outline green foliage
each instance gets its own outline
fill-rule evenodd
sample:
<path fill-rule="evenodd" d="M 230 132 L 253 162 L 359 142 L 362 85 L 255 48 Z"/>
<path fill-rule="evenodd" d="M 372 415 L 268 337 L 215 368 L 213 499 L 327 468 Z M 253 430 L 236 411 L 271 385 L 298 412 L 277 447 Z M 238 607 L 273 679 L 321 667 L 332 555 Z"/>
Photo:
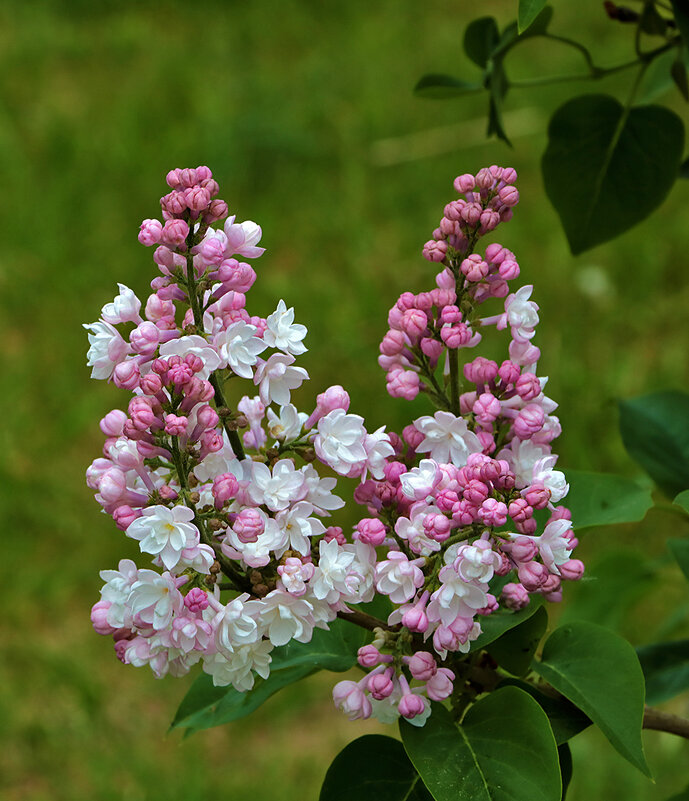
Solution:
<path fill-rule="evenodd" d="M 668 799 L 666 801 L 689 801 L 689 785 L 684 790 Z"/>
<path fill-rule="evenodd" d="M 530 27 L 545 8 L 547 0 L 519 0 L 518 13 L 518 30 L 520 34 Z"/>
<path fill-rule="evenodd" d="M 429 98 L 438 99 L 450 98 L 462 96 L 469 93 L 480 91 L 483 87 L 479 84 L 460 80 L 448 75 L 436 74 L 429 74 L 421 78 L 414 88 L 415 93 L 420 96 Z"/>
<path fill-rule="evenodd" d="M 675 498 L 673 502 L 676 505 L 680 507 L 689 514 L 689 489 L 678 494 Z"/>
<path fill-rule="evenodd" d="M 689 394 L 677 391 L 655 393 L 620 402 L 620 428 L 623 441 L 628 452 L 665 492 L 673 497 L 689 487 L 689 409 Z"/>
<path fill-rule="evenodd" d="M 560 764 L 561 773 L 562 791 L 561 798 L 564 800 L 572 777 L 573 769 L 571 750 L 567 743 L 558 746 L 558 756 Z"/>
<path fill-rule="evenodd" d="M 436 801 L 552 801 L 561 795 L 561 780 L 556 744 L 546 715 L 537 703 L 526 693 L 515 687 L 504 687 L 481 699 L 470 708 L 459 725 L 453 721 L 450 712 L 437 704 L 424 728 L 417 728 L 406 722 L 400 722 L 400 728 L 404 746 L 414 766 Z"/>
<path fill-rule="evenodd" d="M 675 558 L 687 580 L 689 580 L 689 540 L 671 539 L 667 542 L 668 548 Z"/>
<path fill-rule="evenodd" d="M 637 648 L 637 654 L 644 674 L 646 687 L 646 702 L 653 705 L 661 703 L 689 689 L 689 639 L 668 642 L 656 643 Z"/>
<path fill-rule="evenodd" d="M 559 627 L 545 642 L 541 659 L 533 664 L 535 670 L 557 690 L 583 711 L 603 732 L 619 753 L 646 775 L 651 776 L 643 751 L 641 736 L 644 706 L 644 677 L 636 654 L 627 641 L 606 629 L 589 622 L 576 622 Z"/>
<path fill-rule="evenodd" d="M 346 621 L 338 619 L 330 624 L 330 630 L 314 629 L 312 640 L 306 644 L 293 641 L 272 651 L 271 673 L 266 680 L 257 677 L 254 688 L 247 692 L 239 692 L 231 687 L 218 688 L 213 686 L 212 678 L 206 674 L 199 675 L 182 701 L 171 725 L 172 729 L 182 727 L 193 733 L 242 718 L 254 711 L 276 692 L 320 670 L 343 672 L 355 666 L 357 650 L 369 640 L 368 632 Z"/>
<path fill-rule="evenodd" d="M 489 653 L 501 667 L 513 675 L 518 676 L 524 676 L 528 671 L 539 644 L 546 630 L 548 622 L 548 616 L 545 608 L 540 606 L 535 613 L 517 626 L 511 629 L 489 645 L 487 649 Z"/>
<path fill-rule="evenodd" d="M 527 620 L 539 610 L 543 603 L 542 596 L 532 596 L 529 605 L 517 612 L 512 612 L 502 609 L 481 620 L 482 633 L 471 645 L 471 651 L 481 650 L 513 628 L 520 625 Z"/>
<path fill-rule="evenodd" d="M 653 504 L 650 489 L 634 480 L 608 473 L 596 473 L 574 470 L 567 470 L 566 475 L 571 487 L 565 501 L 571 511 L 576 531 L 595 526 L 601 526 L 620 523 L 636 522 L 642 520 Z"/>
<path fill-rule="evenodd" d="M 390 737 L 381 735 L 364 735 L 346 746 L 337 756 L 328 769 L 319 797 L 319 801 L 411 801 L 432 801 L 432 797 L 424 785 L 400 742 Z"/>
<path fill-rule="evenodd" d="M 647 217 L 665 199 L 676 178 L 683 151 L 684 133 L 682 121 L 674 112 L 656 105 L 626 109 L 615 98 L 605 95 L 586 95 L 569 100 L 554 113 L 548 128 L 548 144 L 542 164 L 546 193 L 560 217 L 572 251 L 577 254 L 617 236 Z"/>

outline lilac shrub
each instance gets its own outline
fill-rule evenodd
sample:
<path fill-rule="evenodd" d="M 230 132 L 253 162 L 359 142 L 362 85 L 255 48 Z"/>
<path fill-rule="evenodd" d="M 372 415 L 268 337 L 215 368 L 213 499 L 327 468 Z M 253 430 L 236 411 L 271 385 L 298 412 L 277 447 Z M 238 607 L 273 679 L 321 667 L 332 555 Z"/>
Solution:
<path fill-rule="evenodd" d="M 543 393 L 547 379 L 536 376 L 540 350 L 533 343 L 539 313 L 530 286 L 509 290 L 521 271 L 513 253 L 495 242 L 478 252 L 477 242 L 510 218 L 519 199 L 514 169 L 493 167 L 454 180 L 459 199 L 452 200 L 422 254 L 439 269 L 435 289 L 417 294 L 405 291 L 391 309 L 379 359 L 390 395 L 410 400 L 425 392 L 437 411 L 413 420 L 399 435 L 381 428 L 369 433 L 361 416 L 350 412 L 346 389 L 333 385 L 317 396 L 314 410 L 299 412 L 290 395 L 310 377 L 295 361 L 305 352 L 305 329 L 283 299 L 266 319 L 248 312 L 246 298 L 257 276 L 249 261 L 263 256 L 260 226 L 231 217 L 208 167 L 172 170 L 166 177 L 171 191 L 161 199 L 162 220 L 144 220 L 138 240 L 150 248 L 159 271 L 145 305 L 124 284 L 97 322 L 87 325 L 92 376 L 133 392 L 127 410 L 112 410 L 102 419 L 103 453 L 87 470 L 87 482 L 102 508 L 151 560 L 154 569 L 140 568 L 128 558 L 100 574 L 105 583 L 91 613 L 95 631 L 113 638 L 117 657 L 126 664 L 150 666 L 156 676 L 183 675 L 197 662 L 216 684 L 250 692 L 257 676 L 269 677 L 272 651 L 294 640 L 308 644 L 315 628 L 327 629 L 338 615 L 372 629 L 372 642 L 359 650 L 358 662 L 367 672 L 360 681 L 340 681 L 333 690 L 335 704 L 351 717 L 405 718 L 421 726 L 430 714 L 430 703 L 463 691 L 457 668 L 482 632 L 482 621 L 500 610 L 520 610 L 536 595 L 559 602 L 563 581 L 580 578 L 584 565 L 570 555 L 577 543 L 568 510 L 559 504 L 569 489 L 551 446 L 560 432 L 555 403 Z M 367 510 L 350 533 L 329 521 L 343 505 L 334 475 L 323 475 L 320 466 L 339 476 L 360 479 L 353 499 Z M 509 334 L 507 357 L 501 364 L 481 356 L 465 359 L 491 327 Z M 385 595 L 392 609 L 386 622 L 353 613 L 350 607 L 371 601 Z M 239 399 L 232 410 L 224 394 L 229 385 Z M 482 311 L 485 302 L 496 302 L 490 315 Z"/>

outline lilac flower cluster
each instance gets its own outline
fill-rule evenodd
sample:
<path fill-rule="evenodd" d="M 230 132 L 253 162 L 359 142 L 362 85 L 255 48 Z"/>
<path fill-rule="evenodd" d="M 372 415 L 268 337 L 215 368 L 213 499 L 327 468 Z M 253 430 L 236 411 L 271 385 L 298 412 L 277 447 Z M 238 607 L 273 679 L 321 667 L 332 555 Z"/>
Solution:
<path fill-rule="evenodd" d="M 105 584 L 91 614 L 97 632 L 113 636 L 117 655 L 125 664 L 150 665 L 156 676 L 185 674 L 199 660 L 216 684 L 249 690 L 256 674 L 267 678 L 273 648 L 293 640 L 308 642 L 315 626 L 326 628 L 342 608 L 373 598 L 376 552 L 372 545 L 345 541 L 341 529 L 322 522 L 344 503 L 335 493 L 336 478 L 321 477 L 311 462 L 318 460 L 343 476 L 383 478 L 384 464 L 394 451 L 384 428 L 369 434 L 360 415 L 348 414 L 349 396 L 337 385 L 321 394 L 311 415 L 297 411 L 290 396 L 309 376 L 294 360 L 305 351 L 305 327 L 294 322 L 294 311 L 281 300 L 268 318 L 248 315 L 245 298 L 257 275 L 245 260 L 262 256 L 260 226 L 229 217 L 221 230 L 211 226 L 228 215 L 208 167 L 170 171 L 166 179 L 172 191 L 161 200 L 163 222 L 151 219 L 142 223 L 139 238 L 145 246 L 157 246 L 153 257 L 160 270 L 141 315 L 142 303 L 126 285 L 90 326 L 88 360 L 94 378 L 110 380 L 133 393 L 127 411 L 113 410 L 100 421 L 105 440 L 103 454 L 87 470 L 87 482 L 104 510 L 158 569 L 140 569 L 128 558 L 101 574 Z M 252 394 L 243 395 L 231 411 L 223 394 L 227 379 L 249 381 Z"/>
<path fill-rule="evenodd" d="M 477 240 L 511 217 L 518 198 L 515 170 L 494 167 L 457 178 L 454 185 L 465 197 L 451 202 L 423 255 L 441 268 L 431 292 L 404 293 L 390 312 L 380 358 L 391 396 L 409 398 L 426 392 L 438 411 L 414 420 L 401 434 L 367 430 L 362 417 L 349 412 L 349 394 L 339 385 L 320 393 L 310 414 L 297 410 L 291 396 L 309 376 L 295 361 L 305 350 L 305 330 L 282 299 L 266 318 L 248 314 L 245 301 L 257 275 L 247 260 L 262 256 L 260 226 L 231 217 L 208 167 L 170 171 L 160 219 L 143 221 L 138 240 L 152 248 L 159 271 L 145 305 L 124 285 L 97 322 L 87 325 L 92 376 L 133 392 L 127 410 L 112 410 L 101 421 L 104 454 L 87 469 L 87 481 L 100 505 L 152 561 L 152 570 L 123 558 L 116 570 L 101 571 L 104 584 L 91 616 L 96 632 L 113 637 L 116 653 L 125 664 L 149 665 L 156 676 L 185 674 L 198 661 L 215 683 L 246 691 L 270 672 L 271 650 L 294 640 L 305 643 L 340 614 L 373 630 L 373 641 L 359 651 L 359 664 L 368 672 L 360 682 L 342 681 L 334 689 L 335 703 L 351 717 L 406 718 L 421 726 L 430 713 L 430 702 L 464 691 L 456 670 L 481 632 L 481 620 L 501 609 L 517 610 L 529 603 L 532 592 L 559 601 L 562 580 L 580 578 L 584 565 L 570 556 L 576 543 L 568 510 L 555 506 L 569 490 L 550 443 L 561 433 L 553 402 L 543 394 L 546 380 L 536 375 L 539 350 L 532 344 L 539 313 L 528 286 L 511 293 L 508 284 L 520 275 L 514 254 L 496 243 L 474 253 Z M 359 481 L 354 499 L 368 510 L 349 536 L 326 519 L 345 504 L 335 492 L 337 478 L 320 474 L 314 463 Z M 500 364 L 479 356 L 460 366 L 460 351 L 478 346 L 484 329 L 510 330 L 509 357 Z M 385 595 L 394 608 L 385 622 L 351 611 L 350 606 L 370 601 Z M 482 317 L 480 306 L 491 298 L 503 300 L 501 313 Z M 539 535 L 535 511 L 547 510 L 549 517 Z M 241 385 L 232 408 L 224 393 Z"/>
<path fill-rule="evenodd" d="M 514 169 L 494 167 L 458 177 L 453 186 L 464 197 L 447 203 L 440 225 L 422 251 L 426 259 L 441 266 L 434 290 L 417 294 L 404 292 L 388 314 L 389 330 L 381 341 L 379 363 L 386 372 L 388 393 L 411 400 L 425 391 L 439 409 L 434 415 L 419 417 L 392 441 L 396 454 L 385 463 L 383 478 L 371 477 L 358 486 L 354 497 L 371 515 L 358 523 L 354 537 L 379 549 L 382 555 L 375 568 L 375 588 L 395 605 L 386 630 L 359 652 L 359 665 L 371 671 L 359 682 L 343 681 L 334 688 L 335 703 L 352 718 L 375 716 L 385 721 L 401 715 L 421 725 L 430 713 L 429 701 L 446 699 L 453 692 L 455 675 L 452 668 L 481 633 L 481 620 L 500 609 L 517 610 L 527 605 L 533 592 L 552 602 L 562 599 L 561 582 L 580 578 L 584 564 L 570 556 L 576 544 L 568 509 L 554 506 L 567 495 L 568 485 L 550 445 L 560 432 L 555 403 L 543 393 L 547 379 L 536 376 L 540 351 L 532 342 L 539 316 L 528 285 L 510 294 L 509 284 L 521 271 L 513 253 L 496 243 L 488 245 L 482 254 L 475 251 L 477 240 L 511 218 L 519 197 Z M 510 330 L 509 357 L 500 364 L 480 356 L 465 362 L 460 373 L 459 352 L 479 345 L 485 327 Z M 479 308 L 489 299 L 504 299 L 501 313 L 483 317 Z M 550 514 L 539 536 L 535 511 L 547 510 Z"/>

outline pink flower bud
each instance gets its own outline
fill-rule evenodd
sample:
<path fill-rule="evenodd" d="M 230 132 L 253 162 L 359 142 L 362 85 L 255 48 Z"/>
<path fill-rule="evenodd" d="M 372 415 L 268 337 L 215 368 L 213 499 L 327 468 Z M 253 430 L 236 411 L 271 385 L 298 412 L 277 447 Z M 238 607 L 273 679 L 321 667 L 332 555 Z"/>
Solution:
<path fill-rule="evenodd" d="M 488 498 L 482 504 L 478 511 L 478 515 L 482 522 L 487 526 L 498 527 L 504 525 L 507 519 L 507 507 L 504 503 L 493 498 Z"/>
<path fill-rule="evenodd" d="M 457 192 L 461 194 L 472 191 L 476 183 L 476 180 L 474 176 L 470 174 L 463 174 L 454 179 L 454 187 Z"/>
<path fill-rule="evenodd" d="M 480 203 L 476 202 L 468 202 L 461 211 L 461 216 L 468 226 L 473 227 L 479 224 L 481 215 L 483 209 Z"/>
<path fill-rule="evenodd" d="M 205 188 L 198 186 L 193 186 L 184 191 L 184 196 L 185 202 L 191 211 L 197 214 L 204 210 L 209 204 L 211 199 L 211 195 L 207 188 Z"/>
<path fill-rule="evenodd" d="M 418 395 L 420 387 L 420 380 L 418 374 L 410 370 L 395 369 L 387 373 L 386 380 L 386 388 L 391 397 L 397 397 L 409 400 L 413 400 Z"/>
<path fill-rule="evenodd" d="M 446 258 L 448 246 L 447 242 L 443 240 L 438 241 L 430 240 L 424 244 L 422 254 L 424 258 L 431 262 L 441 262 Z"/>
<path fill-rule="evenodd" d="M 472 478 L 467 484 L 463 492 L 463 499 L 474 505 L 479 506 L 487 499 L 490 493 L 490 490 L 487 485 L 480 481 Z"/>
<path fill-rule="evenodd" d="M 571 559 L 559 566 L 560 573 L 563 579 L 570 580 L 577 580 L 581 578 L 584 573 L 585 568 L 583 562 L 577 559 Z"/>
<path fill-rule="evenodd" d="M 168 435 L 179 437 L 186 433 L 187 430 L 188 420 L 185 416 L 179 416 L 172 414 L 167 414 L 164 416 L 165 424 L 165 431 Z"/>
<path fill-rule="evenodd" d="M 460 268 L 461 272 L 466 276 L 467 280 L 474 282 L 480 281 L 487 276 L 490 270 L 489 265 L 477 254 L 473 254 L 462 261 Z"/>
<path fill-rule="evenodd" d="M 438 542 L 444 542 L 450 536 L 451 522 L 444 514 L 438 513 L 430 513 L 423 519 L 423 528 L 426 535 Z"/>
<path fill-rule="evenodd" d="M 367 518 L 359 521 L 355 527 L 359 535 L 358 539 L 367 544 L 377 547 L 383 543 L 387 535 L 387 530 L 385 525 L 379 518 Z"/>
<path fill-rule="evenodd" d="M 444 209 L 444 218 L 451 222 L 458 222 L 461 218 L 461 210 L 465 204 L 465 201 L 459 200 L 455 200 L 447 204 Z"/>
<path fill-rule="evenodd" d="M 199 588 L 192 588 L 187 594 L 184 599 L 184 605 L 189 611 L 196 614 L 201 612 L 207 608 L 209 604 L 208 595 L 205 591 Z"/>
<path fill-rule="evenodd" d="M 442 343 L 435 339 L 430 337 L 423 337 L 420 342 L 420 346 L 422 351 L 428 358 L 432 365 L 436 364 L 443 350 Z"/>
<path fill-rule="evenodd" d="M 501 221 L 500 213 L 492 209 L 484 209 L 481 214 L 479 220 L 482 232 L 486 233 L 495 229 Z"/>
<path fill-rule="evenodd" d="M 352 720 L 370 717 L 372 710 L 371 703 L 360 686 L 356 682 L 346 680 L 337 683 L 333 689 L 333 699 L 336 706 L 344 712 Z"/>
<path fill-rule="evenodd" d="M 107 622 L 107 613 L 111 606 L 110 602 L 104 600 L 100 600 L 91 608 L 91 621 L 94 629 L 99 635 L 110 636 L 117 630 Z"/>
<path fill-rule="evenodd" d="M 402 625 L 411 631 L 424 634 L 427 630 L 429 625 L 429 621 L 426 613 L 422 605 L 408 607 L 403 614 L 401 619 Z"/>
<path fill-rule="evenodd" d="M 367 688 L 371 695 L 376 700 L 383 700 L 391 695 L 394 689 L 394 684 L 387 672 L 379 673 L 368 677 L 367 683 Z"/>
<path fill-rule="evenodd" d="M 103 499 L 108 503 L 115 503 L 123 497 L 127 491 L 126 477 L 124 472 L 118 467 L 112 467 L 104 472 L 99 483 L 99 492 Z"/>
<path fill-rule="evenodd" d="M 499 267 L 499 276 L 506 281 L 512 280 L 518 277 L 520 273 L 520 269 L 518 263 L 514 260 L 509 259 L 502 262 Z"/>
<path fill-rule="evenodd" d="M 456 286 L 456 282 L 451 270 L 446 268 L 436 275 L 436 285 L 439 289 L 454 292 Z"/>
<path fill-rule="evenodd" d="M 520 375 L 520 367 L 512 361 L 506 360 L 501 365 L 497 372 L 503 385 L 506 386 L 516 382 Z"/>
<path fill-rule="evenodd" d="M 490 383 L 494 381 L 498 373 L 498 366 L 496 362 L 487 359 L 483 357 L 477 357 L 471 362 L 465 364 L 463 370 L 465 378 L 469 381 L 478 385 Z"/>
<path fill-rule="evenodd" d="M 157 348 L 160 338 L 160 329 L 152 322 L 148 321 L 144 321 L 137 326 L 130 334 L 130 342 L 135 352 L 144 355 L 152 355 Z"/>
<path fill-rule="evenodd" d="M 179 170 L 178 169 L 179 185 L 183 188 L 188 188 L 197 183 L 198 179 L 196 170 L 191 168 L 184 168 Z"/>
<path fill-rule="evenodd" d="M 179 175 L 181 171 L 178 169 L 173 169 L 167 173 L 166 178 L 166 183 L 173 189 L 178 188 L 181 184 Z"/>
<path fill-rule="evenodd" d="M 545 421 L 545 414 L 542 407 L 537 404 L 528 404 L 519 412 L 512 425 L 512 430 L 515 436 L 522 440 L 528 439 L 542 429 Z"/>
<path fill-rule="evenodd" d="M 530 601 L 529 594 L 523 585 L 514 583 L 507 583 L 502 591 L 502 599 L 505 606 L 513 611 L 517 611 L 526 607 Z"/>
<path fill-rule="evenodd" d="M 502 173 L 501 180 L 506 184 L 514 184 L 517 179 L 517 171 L 510 167 L 504 167 Z"/>
<path fill-rule="evenodd" d="M 483 424 L 490 424 L 501 414 L 501 405 L 499 400 L 490 393 L 482 393 L 477 399 L 473 406 L 472 410 L 479 422 Z"/>
<path fill-rule="evenodd" d="M 531 562 L 518 564 L 517 569 L 519 580 L 528 592 L 533 592 L 541 588 L 546 581 L 549 575 L 548 570 L 543 564 L 533 561 Z"/>
<path fill-rule="evenodd" d="M 508 513 L 514 522 L 521 522 L 532 517 L 533 515 L 533 509 L 525 498 L 519 498 L 510 502 L 508 509 Z"/>
<path fill-rule="evenodd" d="M 550 499 L 551 492 L 541 484 L 534 484 L 522 491 L 523 498 L 529 505 L 535 509 L 541 509 L 546 507 Z"/>
<path fill-rule="evenodd" d="M 499 190 L 498 196 L 500 200 L 505 206 L 512 207 L 516 205 L 519 201 L 519 191 L 513 186 L 506 186 Z"/>
<path fill-rule="evenodd" d="M 515 523 L 515 527 L 518 532 L 525 535 L 534 535 L 537 529 L 538 524 L 535 518 L 530 518 L 519 522 Z"/>
<path fill-rule="evenodd" d="M 232 526 L 234 532 L 241 542 L 249 543 L 257 541 L 258 537 L 265 531 L 265 525 L 263 519 L 259 511 L 253 508 L 244 508 L 237 516 Z"/>
<path fill-rule="evenodd" d="M 401 323 L 402 329 L 409 337 L 412 342 L 416 343 L 428 328 L 428 318 L 426 313 L 420 309 L 413 308 L 405 311 L 403 314 Z"/>
<path fill-rule="evenodd" d="M 100 428 L 104 435 L 108 437 L 118 437 L 122 435 L 123 427 L 127 417 L 125 413 L 118 409 L 114 409 L 103 417 L 100 422 Z"/>
<path fill-rule="evenodd" d="M 509 553 L 514 560 L 520 562 L 532 562 L 538 553 L 538 547 L 533 541 L 527 537 L 518 537 L 510 543 Z"/>
<path fill-rule="evenodd" d="M 454 324 L 462 321 L 462 314 L 458 307 L 454 305 L 448 305 L 443 308 L 440 317 L 440 324 Z"/>
<path fill-rule="evenodd" d="M 360 665 L 365 668 L 374 668 L 383 661 L 384 661 L 380 652 L 374 645 L 368 644 L 358 649 L 357 656 L 357 660 Z"/>
<path fill-rule="evenodd" d="M 228 216 L 229 212 L 227 204 L 224 200 L 218 199 L 213 199 L 206 210 L 202 213 L 202 220 L 207 224 L 211 224 Z"/>
<path fill-rule="evenodd" d="M 187 208 L 183 192 L 175 190 L 161 198 L 160 202 L 163 210 L 163 216 L 166 220 L 172 217 L 179 217 L 183 215 Z"/>
<path fill-rule="evenodd" d="M 423 698 L 410 692 L 410 693 L 404 695 L 400 701 L 398 707 L 399 712 L 401 716 L 407 719 L 411 719 L 421 714 L 425 711 L 425 704 Z"/>
<path fill-rule="evenodd" d="M 161 238 L 161 234 L 163 226 L 160 221 L 153 219 L 146 219 L 141 224 L 138 239 L 140 243 L 146 246 L 151 246 L 159 243 Z"/>
<path fill-rule="evenodd" d="M 345 545 L 347 541 L 345 537 L 341 527 L 337 526 L 329 526 L 326 530 L 323 536 L 323 540 L 327 542 L 334 540 L 336 540 L 340 546 Z"/>
<path fill-rule="evenodd" d="M 382 354 L 388 356 L 394 356 L 402 352 L 407 345 L 407 340 L 403 331 L 399 330 L 390 330 L 385 335 L 380 345 L 379 349 Z"/>
<path fill-rule="evenodd" d="M 453 690 L 453 681 L 455 677 L 454 673 L 450 670 L 446 668 L 439 668 L 435 674 L 426 682 L 426 691 L 428 696 L 431 700 L 438 701 L 444 700 L 450 696 Z"/>
<path fill-rule="evenodd" d="M 166 245 L 173 247 L 181 247 L 185 244 L 189 231 L 189 227 L 185 220 L 178 219 L 173 219 L 167 221 L 163 227 L 161 234 L 161 241 Z"/>
<path fill-rule="evenodd" d="M 112 379 L 114 384 L 119 388 L 125 389 L 129 391 L 132 391 L 139 386 L 140 376 L 140 370 L 136 361 L 132 360 L 128 360 L 118 364 L 114 369 Z"/>
<path fill-rule="evenodd" d="M 540 381 L 534 373 L 522 373 L 516 382 L 515 387 L 516 390 L 522 400 L 527 401 L 532 400 L 541 394 L 541 388 Z"/>
<path fill-rule="evenodd" d="M 438 667 L 435 659 L 432 654 L 426 651 L 419 651 L 408 658 L 407 665 L 413 678 L 417 680 L 425 682 L 429 680 L 436 674 Z"/>
<path fill-rule="evenodd" d="M 199 440 L 201 448 L 202 459 L 209 453 L 216 453 L 222 450 L 224 446 L 223 436 L 217 430 L 206 430 L 201 435 Z"/>
<path fill-rule="evenodd" d="M 112 516 L 116 525 L 120 530 L 125 531 L 133 521 L 142 515 L 141 511 L 132 509 L 129 505 L 120 505 L 113 511 Z"/>

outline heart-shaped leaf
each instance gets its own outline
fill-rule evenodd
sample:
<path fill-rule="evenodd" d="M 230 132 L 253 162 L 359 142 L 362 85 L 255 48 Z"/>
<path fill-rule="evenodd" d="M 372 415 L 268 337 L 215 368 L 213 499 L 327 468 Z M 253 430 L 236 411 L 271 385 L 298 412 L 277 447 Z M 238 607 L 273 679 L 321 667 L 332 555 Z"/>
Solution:
<path fill-rule="evenodd" d="M 620 430 L 623 442 L 628 453 L 651 477 L 659 486 L 673 497 L 689 487 L 689 394 L 677 391 L 671 391 L 652 394 L 620 402 Z"/>
<path fill-rule="evenodd" d="M 603 732 L 617 751 L 646 775 L 651 776 L 643 751 L 641 736 L 644 707 L 644 677 L 635 651 L 629 643 L 609 630 L 589 622 L 582 621 L 561 626 L 545 641 L 541 660 L 533 663 L 534 669 L 557 690 L 583 711 Z"/>
<path fill-rule="evenodd" d="M 646 702 L 652 705 L 668 700 L 689 689 L 689 639 L 659 643 L 655 643 L 637 648 L 637 653 L 646 681 Z"/>
<path fill-rule="evenodd" d="M 485 68 L 500 38 L 498 27 L 495 18 L 487 16 L 475 19 L 465 28 L 464 43 L 464 49 L 467 56 L 479 67 Z"/>
<path fill-rule="evenodd" d="M 589 527 L 640 521 L 654 504 L 650 489 L 631 479 L 616 475 L 572 470 L 567 470 L 566 475 L 570 488 L 565 503 L 572 513 L 572 519 L 577 530 Z"/>
<path fill-rule="evenodd" d="M 616 237 L 645 218 L 662 203 L 676 179 L 684 143 L 684 128 L 681 120 L 674 112 L 659 106 L 648 106 L 626 109 L 613 97 L 605 95 L 584 95 L 568 101 L 553 114 L 548 131 L 548 145 L 541 163 L 547 195 L 560 216 L 572 253 L 577 254 Z"/>
<path fill-rule="evenodd" d="M 424 785 L 406 753 L 401 742 L 387 736 L 374 734 L 363 736 L 349 744 L 340 752 L 328 769 L 318 801 L 413 801 L 432 801 L 432 797 Z"/>
<path fill-rule="evenodd" d="M 561 780 L 556 744 L 546 715 L 534 699 L 517 687 L 504 687 L 489 694 L 470 707 L 460 726 L 454 722 L 449 711 L 436 704 L 425 727 L 415 727 L 404 721 L 399 724 L 404 746 L 414 766 L 436 801 L 553 801 L 560 798 Z"/>

